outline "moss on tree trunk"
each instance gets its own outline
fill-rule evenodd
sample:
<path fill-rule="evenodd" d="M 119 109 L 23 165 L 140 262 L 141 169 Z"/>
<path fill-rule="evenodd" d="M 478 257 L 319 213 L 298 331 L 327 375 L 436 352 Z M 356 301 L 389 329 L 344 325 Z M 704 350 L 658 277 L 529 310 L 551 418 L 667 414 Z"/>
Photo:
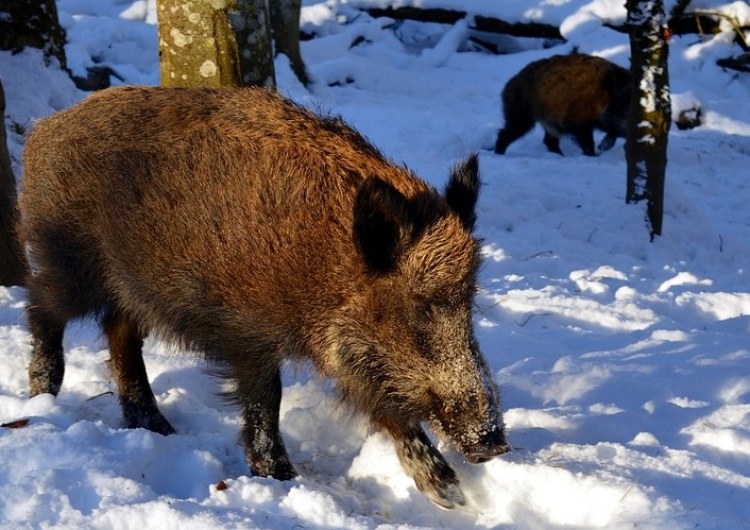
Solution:
<path fill-rule="evenodd" d="M 239 55 L 233 30 L 227 18 L 227 12 L 235 7 L 235 0 L 215 0 L 210 2 L 177 0 L 157 0 L 157 7 L 161 80 L 162 86 L 185 87 L 203 86 L 212 87 L 240 85 Z"/>
<path fill-rule="evenodd" d="M 228 86 L 275 86 L 275 77 L 268 5 L 266 0 L 215 0 L 209 1 L 157 0 L 161 85 L 166 86 L 182 87 L 205 86 L 211 87 Z"/>

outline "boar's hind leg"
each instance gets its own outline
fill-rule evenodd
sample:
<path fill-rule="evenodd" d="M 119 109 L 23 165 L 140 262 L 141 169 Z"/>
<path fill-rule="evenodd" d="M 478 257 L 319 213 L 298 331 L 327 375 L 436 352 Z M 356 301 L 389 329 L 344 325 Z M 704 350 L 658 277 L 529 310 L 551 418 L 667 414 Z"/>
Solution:
<path fill-rule="evenodd" d="M 459 505 L 465 505 L 465 498 L 454 470 L 450 466 L 439 451 L 433 445 L 422 428 L 419 424 L 413 425 L 401 426 L 391 419 L 380 420 L 380 426 L 386 430 L 393 439 L 398 457 L 406 473 L 413 478 L 418 489 L 426 495 L 437 505 L 442 508 L 451 509 Z"/>
<path fill-rule="evenodd" d="M 244 422 L 242 435 L 248 463 L 254 475 L 274 478 L 280 480 L 287 480 L 297 476 L 289 458 L 279 430 L 279 411 L 282 394 L 281 374 L 277 366 L 266 370 L 255 366 L 255 369 L 246 370 L 236 376 L 238 399 L 243 408 Z"/>
<path fill-rule="evenodd" d="M 509 145 L 528 133 L 534 127 L 535 122 L 531 115 L 523 109 L 516 111 L 505 107 L 505 127 L 498 132 L 495 148 L 495 153 L 504 155 Z"/>
<path fill-rule="evenodd" d="M 163 435 L 171 434 L 175 432 L 170 424 L 158 409 L 148 379 L 142 355 L 143 335 L 133 320 L 118 312 L 114 312 L 106 316 L 102 324 L 108 339 L 111 361 L 111 368 L 117 384 L 124 422 L 127 428 L 144 428 Z"/>
<path fill-rule="evenodd" d="M 30 330 L 33 336 L 33 346 L 32 355 L 28 370 L 31 396 L 46 393 L 57 395 L 62 384 L 64 373 L 63 339 L 65 326 L 65 322 L 58 319 L 38 305 L 34 303 L 34 292 L 30 290 L 31 303 L 27 311 Z"/>

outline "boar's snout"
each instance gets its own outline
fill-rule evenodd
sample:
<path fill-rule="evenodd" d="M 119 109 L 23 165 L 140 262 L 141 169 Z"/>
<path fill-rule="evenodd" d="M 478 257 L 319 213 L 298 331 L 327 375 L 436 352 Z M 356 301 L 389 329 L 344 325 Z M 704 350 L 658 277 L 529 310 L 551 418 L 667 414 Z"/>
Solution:
<path fill-rule="evenodd" d="M 495 429 L 481 436 L 477 443 L 467 447 L 462 447 L 462 452 L 470 464 L 482 464 L 496 457 L 504 454 L 510 452 L 511 448 L 505 437 L 505 431 L 502 429 Z"/>
<path fill-rule="evenodd" d="M 463 453 L 469 463 L 476 464 L 484 463 L 495 457 L 511 451 L 511 447 L 507 442 L 504 431 L 501 428 L 487 433 L 480 437 L 479 441 L 475 444 L 469 447 L 464 448 Z"/>

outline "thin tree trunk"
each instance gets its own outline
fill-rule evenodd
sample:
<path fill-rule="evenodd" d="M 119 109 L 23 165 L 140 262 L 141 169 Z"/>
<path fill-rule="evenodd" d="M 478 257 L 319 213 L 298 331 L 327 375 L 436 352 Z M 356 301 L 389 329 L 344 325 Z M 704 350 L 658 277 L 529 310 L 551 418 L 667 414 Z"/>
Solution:
<path fill-rule="evenodd" d="M 271 0 L 270 5 L 271 26 L 277 54 L 281 53 L 286 55 L 289 59 L 291 67 L 297 77 L 306 86 L 309 80 L 299 47 L 300 30 L 299 25 L 301 6 L 301 0 Z"/>
<path fill-rule="evenodd" d="M 60 25 L 55 0 L 1 0 L 0 5 L 0 49 L 18 51 L 26 47 L 34 47 L 42 50 L 46 61 L 53 57 L 58 60 L 62 69 L 67 70 L 65 51 L 64 47 L 66 38 L 65 33 Z"/>
<path fill-rule="evenodd" d="M 272 87 L 276 85 L 273 57 L 273 43 L 271 37 L 271 21 L 268 0 L 236 0 L 235 9 L 229 13 L 229 19 L 234 30 L 239 51 L 239 61 L 241 76 L 241 85 L 246 86 L 263 86 Z M 272 4 L 278 0 L 271 0 Z"/>
<path fill-rule="evenodd" d="M 631 58 L 631 68 L 633 76 L 633 86 L 628 125 L 628 138 L 626 146 L 627 174 L 627 186 L 626 199 L 628 203 L 646 200 L 648 218 L 651 225 L 651 237 L 662 234 L 665 173 L 666 169 L 668 133 L 671 125 L 671 106 L 669 90 L 668 60 L 668 48 L 663 0 L 644 1 L 627 0 L 626 5 L 628 12 L 627 24 L 630 30 Z"/>
<path fill-rule="evenodd" d="M 24 260 L 16 234 L 16 193 L 15 178 L 11 165 L 11 161 L 7 145 L 7 139 L 4 119 L 0 131 L 0 286 L 24 285 Z M 0 116 L 4 116 L 5 108 L 5 98 L 2 83 L 0 83 Z"/>

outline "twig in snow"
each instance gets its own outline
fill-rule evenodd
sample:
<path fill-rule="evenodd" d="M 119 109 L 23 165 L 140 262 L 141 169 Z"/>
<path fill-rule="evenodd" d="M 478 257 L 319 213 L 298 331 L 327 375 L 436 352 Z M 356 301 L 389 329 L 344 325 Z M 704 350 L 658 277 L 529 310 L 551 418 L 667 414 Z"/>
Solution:
<path fill-rule="evenodd" d="M 537 316 L 548 316 L 552 314 L 553 313 L 547 312 L 543 312 L 545 313 L 532 313 L 527 316 L 522 322 L 514 321 L 519 327 L 523 327 L 533 318 Z"/>

